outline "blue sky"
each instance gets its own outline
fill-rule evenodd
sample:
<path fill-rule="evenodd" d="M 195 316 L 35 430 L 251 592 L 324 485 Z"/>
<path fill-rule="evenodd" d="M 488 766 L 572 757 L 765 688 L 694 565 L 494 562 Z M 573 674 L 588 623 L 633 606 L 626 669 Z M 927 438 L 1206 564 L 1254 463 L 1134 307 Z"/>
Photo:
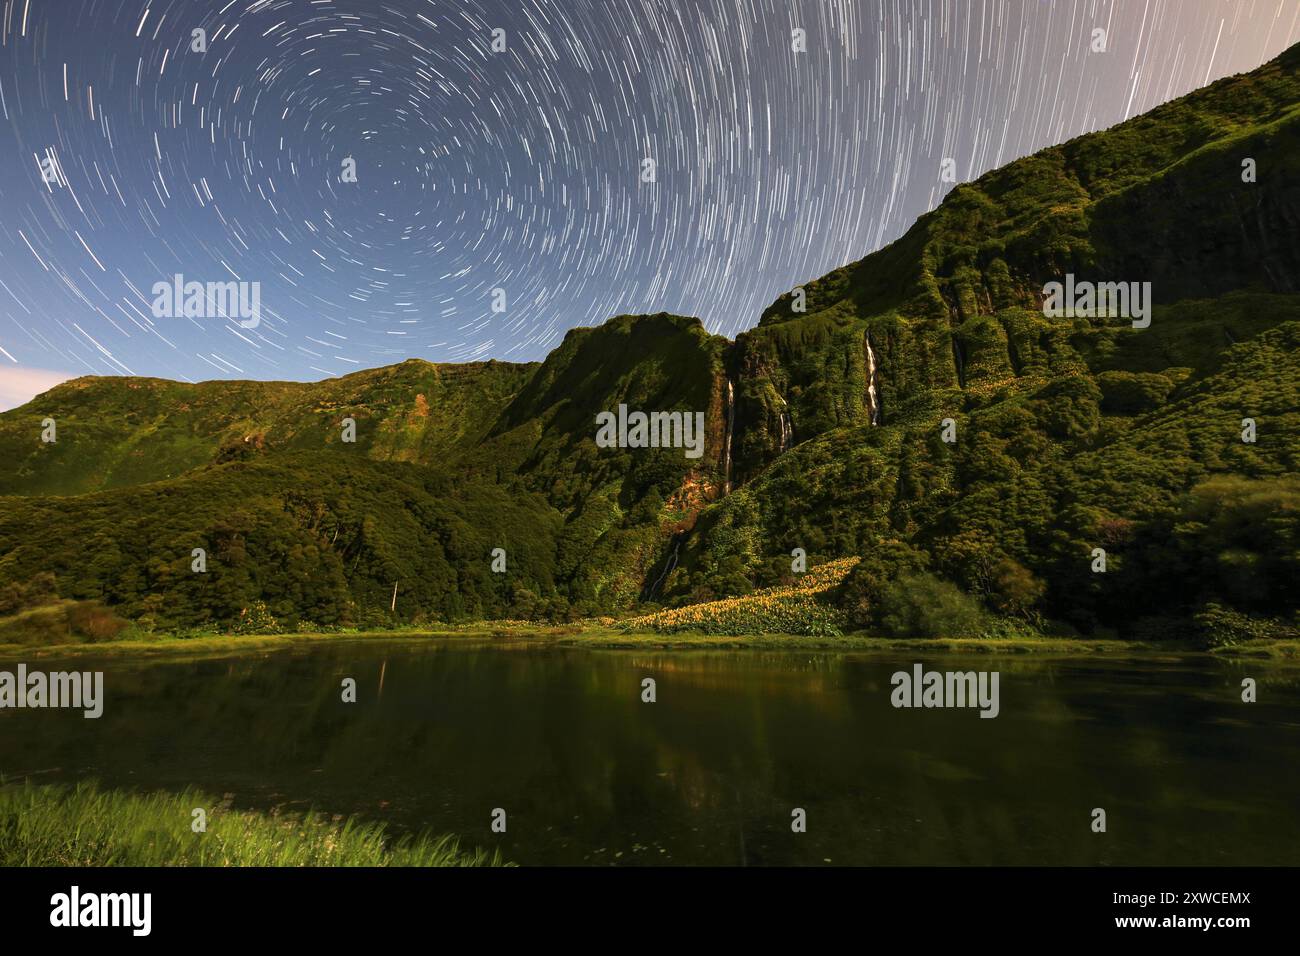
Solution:
<path fill-rule="evenodd" d="M 366 4 L 269 0 L 0 0 L 0 374 L 0 406 L 12 407 L 66 376 L 133 373 L 195 381 L 214 378 L 317 379 L 417 357 L 435 361 L 540 359 L 569 329 L 630 311 L 697 314 L 712 331 L 734 336 L 782 292 L 888 243 L 944 196 L 939 163 L 952 156 L 962 180 L 1083 132 L 1106 127 L 1222 76 L 1251 69 L 1300 39 L 1300 4 L 1275 0 L 898 0 L 875 3 L 773 0 L 387 0 Z M 252 330 L 231 319 L 154 316 L 151 287 L 179 273 L 189 280 L 258 282 L 263 320 Z M 1090 49 L 1097 28 L 1106 30 L 1106 52 Z M 342 179 L 346 159 L 355 161 L 356 182 Z"/>

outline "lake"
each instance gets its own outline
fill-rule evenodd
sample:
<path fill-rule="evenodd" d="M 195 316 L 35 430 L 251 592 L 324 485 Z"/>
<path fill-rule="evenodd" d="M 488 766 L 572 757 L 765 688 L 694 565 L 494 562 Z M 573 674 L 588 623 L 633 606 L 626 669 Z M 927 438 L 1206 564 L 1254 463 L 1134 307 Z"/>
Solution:
<path fill-rule="evenodd" d="M 179 790 L 192 785 L 247 808 L 315 809 L 385 822 L 396 831 L 450 832 L 522 864 L 868 865 L 873 864 L 1294 864 L 1300 856 L 1295 819 L 1300 800 L 1300 669 L 1190 655 L 1154 658 L 919 655 L 871 652 L 726 650 L 591 650 L 538 643 L 428 638 L 330 642 L 219 659 L 92 659 L 27 661 L 30 668 L 104 670 L 105 706 L 100 720 L 83 720 L 80 711 L 0 710 L 0 774 L 49 783 L 94 778 L 106 787 Z M 919 662 L 929 670 L 998 670 L 1001 708 L 996 719 L 982 719 L 977 709 L 895 709 L 890 676 Z M 1241 679 L 1257 679 L 1259 702 L 1241 702 Z M 341 701 L 341 681 L 350 676 L 357 684 L 357 703 Z M 1091 831 L 1093 808 L 1106 809 L 1107 833 Z M 489 828 L 495 808 L 506 810 L 506 834 Z M 655 679 L 656 702 L 642 703 L 642 679 Z M 807 832 L 790 829 L 795 808 L 806 811 Z"/>

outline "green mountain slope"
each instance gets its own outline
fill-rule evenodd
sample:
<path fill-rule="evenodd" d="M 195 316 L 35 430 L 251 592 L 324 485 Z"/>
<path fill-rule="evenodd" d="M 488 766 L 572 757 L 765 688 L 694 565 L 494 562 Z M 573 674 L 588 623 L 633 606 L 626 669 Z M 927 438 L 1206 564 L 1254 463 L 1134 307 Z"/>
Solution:
<path fill-rule="evenodd" d="M 77 379 L 0 418 L 0 589 L 0 614 L 22 605 L 25 584 L 50 571 L 61 599 L 94 600 L 165 626 L 229 621 L 260 599 L 281 619 L 322 623 L 615 613 L 652 601 L 676 604 L 736 595 L 789 580 L 793 548 L 815 562 L 862 555 L 835 597 L 853 623 L 875 631 L 945 632 L 987 626 L 988 617 L 1148 635 L 1181 631 L 1192 618 L 1237 622 L 1293 615 L 1300 538 L 1300 46 L 1250 74 L 1227 79 L 1112 129 L 1071 140 L 961 185 L 893 245 L 782 296 L 734 343 L 707 333 L 697 318 L 622 315 L 595 329 L 573 329 L 542 364 L 433 365 L 415 360 L 316 384 Z M 705 414 L 704 452 L 694 460 L 677 448 L 598 448 L 595 416 L 618 408 Z M 1154 308 L 1146 329 L 1118 317 L 1047 317 L 1041 290 L 1069 274 L 1084 282 L 1150 282 Z M 210 555 L 206 574 L 189 571 L 193 547 Z M 43 418 L 56 419 L 58 442 L 40 442 Z M 492 570 L 492 549 L 505 549 L 506 571 Z M 345 418 L 356 421 L 356 442 L 341 440 Z"/>
<path fill-rule="evenodd" d="M 1292 293 L 1300 288 L 1300 46 L 1251 74 L 1225 79 L 1114 128 L 1041 151 L 956 188 L 894 245 L 804 286 L 806 312 L 796 313 L 794 293 L 784 295 L 764 312 L 758 327 L 738 338 L 735 368 L 748 379 L 745 404 L 738 409 L 741 468 L 759 471 L 779 448 L 780 399 L 786 400 L 795 438 L 808 439 L 829 428 L 867 420 L 866 341 L 877 355 L 879 404 L 888 416 L 938 388 L 982 388 L 1034 370 L 1039 337 L 1061 327 L 1063 320 L 1043 321 L 1040 302 L 1043 285 L 1072 272 L 1081 281 L 1150 281 L 1155 302 L 1167 304 L 1245 290 Z M 1242 182 L 1242 162 L 1256 160 L 1257 182 Z M 1075 327 L 1083 334 L 1105 331 L 1084 323 Z M 1222 337 L 1206 344 L 1212 351 L 1223 344 Z"/>
<path fill-rule="evenodd" d="M 0 416 L 0 456 L 16 467 L 0 472 L 0 494 L 77 494 L 175 477 L 201 465 L 273 451 L 319 449 L 324 445 L 341 446 L 342 420 L 350 416 L 357 422 L 356 450 L 373 459 L 434 463 L 448 453 L 480 441 L 538 366 L 493 362 L 442 366 L 414 359 L 396 365 L 314 383 L 236 381 L 187 384 L 156 379 L 83 377 L 61 384 L 27 405 Z M 55 418 L 58 440 L 53 443 L 32 442 L 46 416 Z"/>

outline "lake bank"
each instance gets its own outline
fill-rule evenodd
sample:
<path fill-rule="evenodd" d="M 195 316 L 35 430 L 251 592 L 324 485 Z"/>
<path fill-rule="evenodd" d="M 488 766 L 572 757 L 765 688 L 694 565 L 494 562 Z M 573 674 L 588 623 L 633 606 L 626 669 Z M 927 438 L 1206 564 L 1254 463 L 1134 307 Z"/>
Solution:
<path fill-rule="evenodd" d="M 1206 650 L 1187 644 L 1142 642 L 1103 638 L 1063 637 L 911 639 L 852 634 L 836 637 L 766 634 L 743 637 L 687 632 L 626 631 L 603 625 L 549 625 L 499 624 L 489 623 L 434 628 L 187 637 L 162 634 L 143 640 L 32 645 L 0 644 L 0 662 L 81 656 L 150 658 L 155 656 L 220 657 L 350 641 L 421 641 L 454 639 L 496 642 L 525 641 L 594 649 L 628 649 L 803 650 L 873 652 L 959 653 L 981 655 L 1047 655 L 1058 656 L 1208 654 L 1218 657 L 1300 663 L 1300 641 L 1260 640 Z"/>

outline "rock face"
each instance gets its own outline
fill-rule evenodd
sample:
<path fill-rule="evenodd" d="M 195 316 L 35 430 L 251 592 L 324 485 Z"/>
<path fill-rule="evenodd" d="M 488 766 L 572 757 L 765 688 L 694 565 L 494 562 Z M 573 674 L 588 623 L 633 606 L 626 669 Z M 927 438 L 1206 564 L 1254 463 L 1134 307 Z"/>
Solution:
<path fill-rule="evenodd" d="M 1224 80 L 1120 126 L 1055 146 L 960 186 L 894 244 L 778 298 L 734 343 L 708 333 L 698 319 L 665 314 L 615 317 L 598 328 L 573 329 L 543 363 L 436 365 L 416 360 L 314 384 L 87 378 L 66 383 L 0 418 L 0 537 L 0 585 L 52 570 L 63 598 L 95 598 L 172 625 L 225 619 L 259 598 L 281 619 L 386 620 L 394 582 L 402 582 L 397 619 L 614 612 L 646 599 L 677 601 L 720 596 L 778 580 L 794 546 L 814 561 L 892 549 L 1000 608 L 1032 606 L 1089 627 L 1106 617 L 1095 606 L 1142 600 L 1105 592 L 1077 558 L 1104 540 L 1133 567 L 1212 476 L 1275 482 L 1300 467 L 1300 405 L 1296 353 L 1300 319 L 1300 47 L 1249 74 Z M 1084 282 L 1151 282 L 1156 314 L 1142 331 L 1122 319 L 1045 317 L 1043 286 L 1069 274 Z M 618 409 L 705 414 L 704 455 L 692 460 L 678 448 L 597 447 L 596 415 Z M 213 569 L 202 583 L 186 572 L 191 547 L 209 546 Z M 59 443 L 41 445 L 38 424 L 47 415 L 58 420 Z M 505 547 L 509 573 L 491 573 L 487 554 Z M 1244 418 L 1258 420 L 1259 441 L 1239 440 Z M 343 418 L 356 422 L 356 442 L 341 439 Z"/>

